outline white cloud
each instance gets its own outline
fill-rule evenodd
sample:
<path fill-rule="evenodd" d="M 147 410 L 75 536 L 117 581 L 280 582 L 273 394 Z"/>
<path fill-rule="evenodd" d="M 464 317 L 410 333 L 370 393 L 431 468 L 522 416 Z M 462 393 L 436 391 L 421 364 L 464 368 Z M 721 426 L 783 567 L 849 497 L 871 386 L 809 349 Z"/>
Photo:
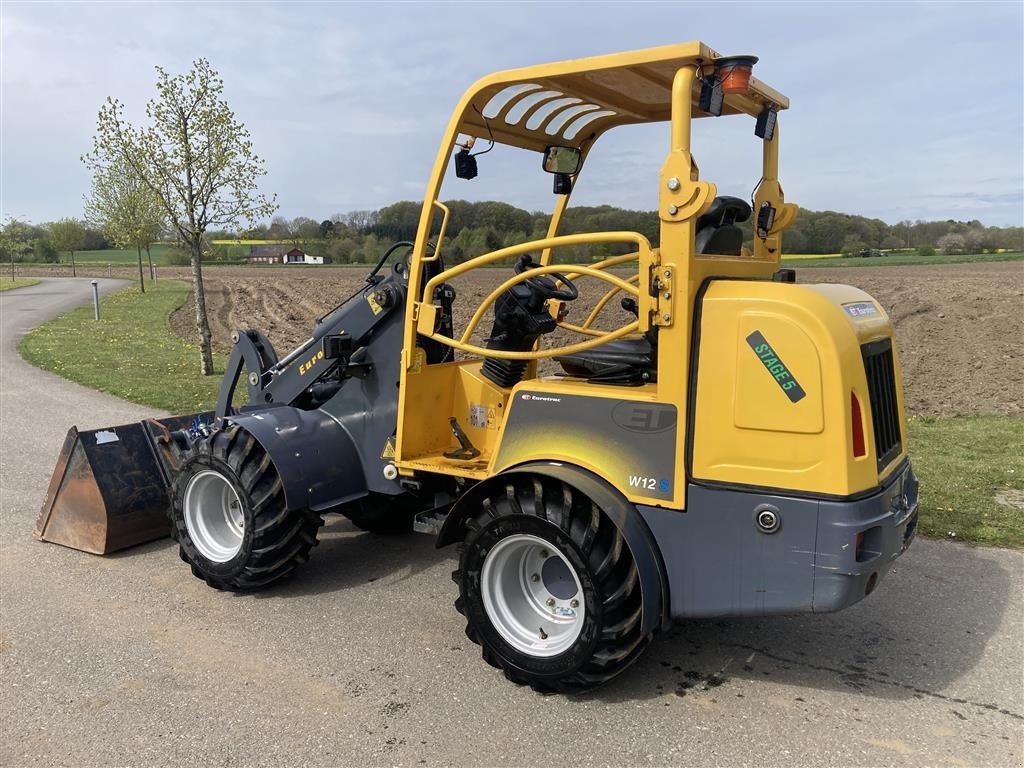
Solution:
<path fill-rule="evenodd" d="M 757 4 L 731 7 L 738 15 L 711 4 L 354 4 L 173 3 L 155 4 L 4 4 L 0 7 L 2 163 L 2 211 L 41 220 L 79 213 L 89 177 L 77 159 L 89 146 L 97 110 L 107 94 L 119 97 L 137 118 L 153 92 L 154 64 L 182 72 L 195 57 L 206 56 L 225 78 L 227 98 L 268 163 L 265 190 L 277 193 L 282 215 L 321 217 L 342 210 L 371 208 L 422 194 L 450 110 L 470 82 L 497 69 L 673 42 L 702 34 L 718 51 L 758 53 L 758 76 L 791 96 L 793 108 L 781 117 L 782 181 L 788 198 L 806 207 L 861 213 L 885 219 L 975 217 L 992 224 L 1022 223 L 1022 6 L 1018 4 Z M 598 144 L 576 191 L 576 202 L 652 208 L 656 197 L 655 179 L 666 149 L 668 130 L 661 126 L 612 133 Z M 749 125 L 721 119 L 695 129 L 695 148 L 702 172 L 725 193 L 745 195 L 756 180 L 758 148 Z M 551 205 L 550 180 L 532 159 L 520 163 L 514 151 L 480 157 L 481 178 L 445 187 L 447 195 L 472 199 L 503 199 L 535 210 Z"/>

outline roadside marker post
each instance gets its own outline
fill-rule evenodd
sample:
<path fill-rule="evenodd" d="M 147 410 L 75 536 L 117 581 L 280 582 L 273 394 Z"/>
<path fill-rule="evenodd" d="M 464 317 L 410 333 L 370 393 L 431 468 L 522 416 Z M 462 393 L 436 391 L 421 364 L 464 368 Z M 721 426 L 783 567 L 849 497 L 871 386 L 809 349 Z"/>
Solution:
<path fill-rule="evenodd" d="M 100 308 L 98 290 L 98 281 L 94 279 L 91 282 L 93 292 L 94 310 L 94 318 L 97 322 L 100 318 Z"/>

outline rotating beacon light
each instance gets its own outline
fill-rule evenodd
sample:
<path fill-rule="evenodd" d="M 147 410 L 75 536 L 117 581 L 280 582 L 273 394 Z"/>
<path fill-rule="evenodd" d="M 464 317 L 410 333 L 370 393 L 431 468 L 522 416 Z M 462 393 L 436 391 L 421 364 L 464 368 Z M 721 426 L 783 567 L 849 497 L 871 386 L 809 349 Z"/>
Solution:
<path fill-rule="evenodd" d="M 758 56 L 740 55 L 720 58 L 715 61 L 715 69 L 717 78 L 724 94 L 741 93 L 746 93 L 749 89 L 750 80 L 753 66 L 758 60 Z"/>

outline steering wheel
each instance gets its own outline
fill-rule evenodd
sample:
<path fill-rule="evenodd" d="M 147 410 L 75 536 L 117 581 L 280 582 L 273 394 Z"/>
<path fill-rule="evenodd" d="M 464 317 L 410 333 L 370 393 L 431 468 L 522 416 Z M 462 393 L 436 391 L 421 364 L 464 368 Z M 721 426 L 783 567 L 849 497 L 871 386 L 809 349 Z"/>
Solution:
<path fill-rule="evenodd" d="M 561 273 L 551 273 L 528 278 L 523 281 L 540 299 L 548 300 L 572 301 L 578 297 L 578 290 L 574 283 Z M 539 265 L 534 264 L 529 254 L 523 254 L 514 266 L 514 274 L 521 274 L 531 268 Z M 564 285 L 560 290 L 556 285 L 559 281 Z"/>

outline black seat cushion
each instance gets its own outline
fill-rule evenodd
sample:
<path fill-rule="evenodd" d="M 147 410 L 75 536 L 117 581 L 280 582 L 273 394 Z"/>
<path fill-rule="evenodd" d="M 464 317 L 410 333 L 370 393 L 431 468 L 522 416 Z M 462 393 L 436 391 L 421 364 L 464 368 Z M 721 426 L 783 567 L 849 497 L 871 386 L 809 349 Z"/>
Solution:
<path fill-rule="evenodd" d="M 614 340 L 585 351 L 555 358 L 568 375 L 584 378 L 597 382 L 624 384 L 637 384 L 656 380 L 656 365 L 654 350 L 650 342 L 645 338 Z"/>
<path fill-rule="evenodd" d="M 703 254 L 730 255 L 739 256 L 742 250 L 744 235 L 742 229 L 735 223 L 748 221 L 751 214 L 751 208 L 748 202 L 739 198 L 727 196 L 719 196 L 714 199 L 707 211 L 698 218 L 695 239 L 696 253 Z"/>

